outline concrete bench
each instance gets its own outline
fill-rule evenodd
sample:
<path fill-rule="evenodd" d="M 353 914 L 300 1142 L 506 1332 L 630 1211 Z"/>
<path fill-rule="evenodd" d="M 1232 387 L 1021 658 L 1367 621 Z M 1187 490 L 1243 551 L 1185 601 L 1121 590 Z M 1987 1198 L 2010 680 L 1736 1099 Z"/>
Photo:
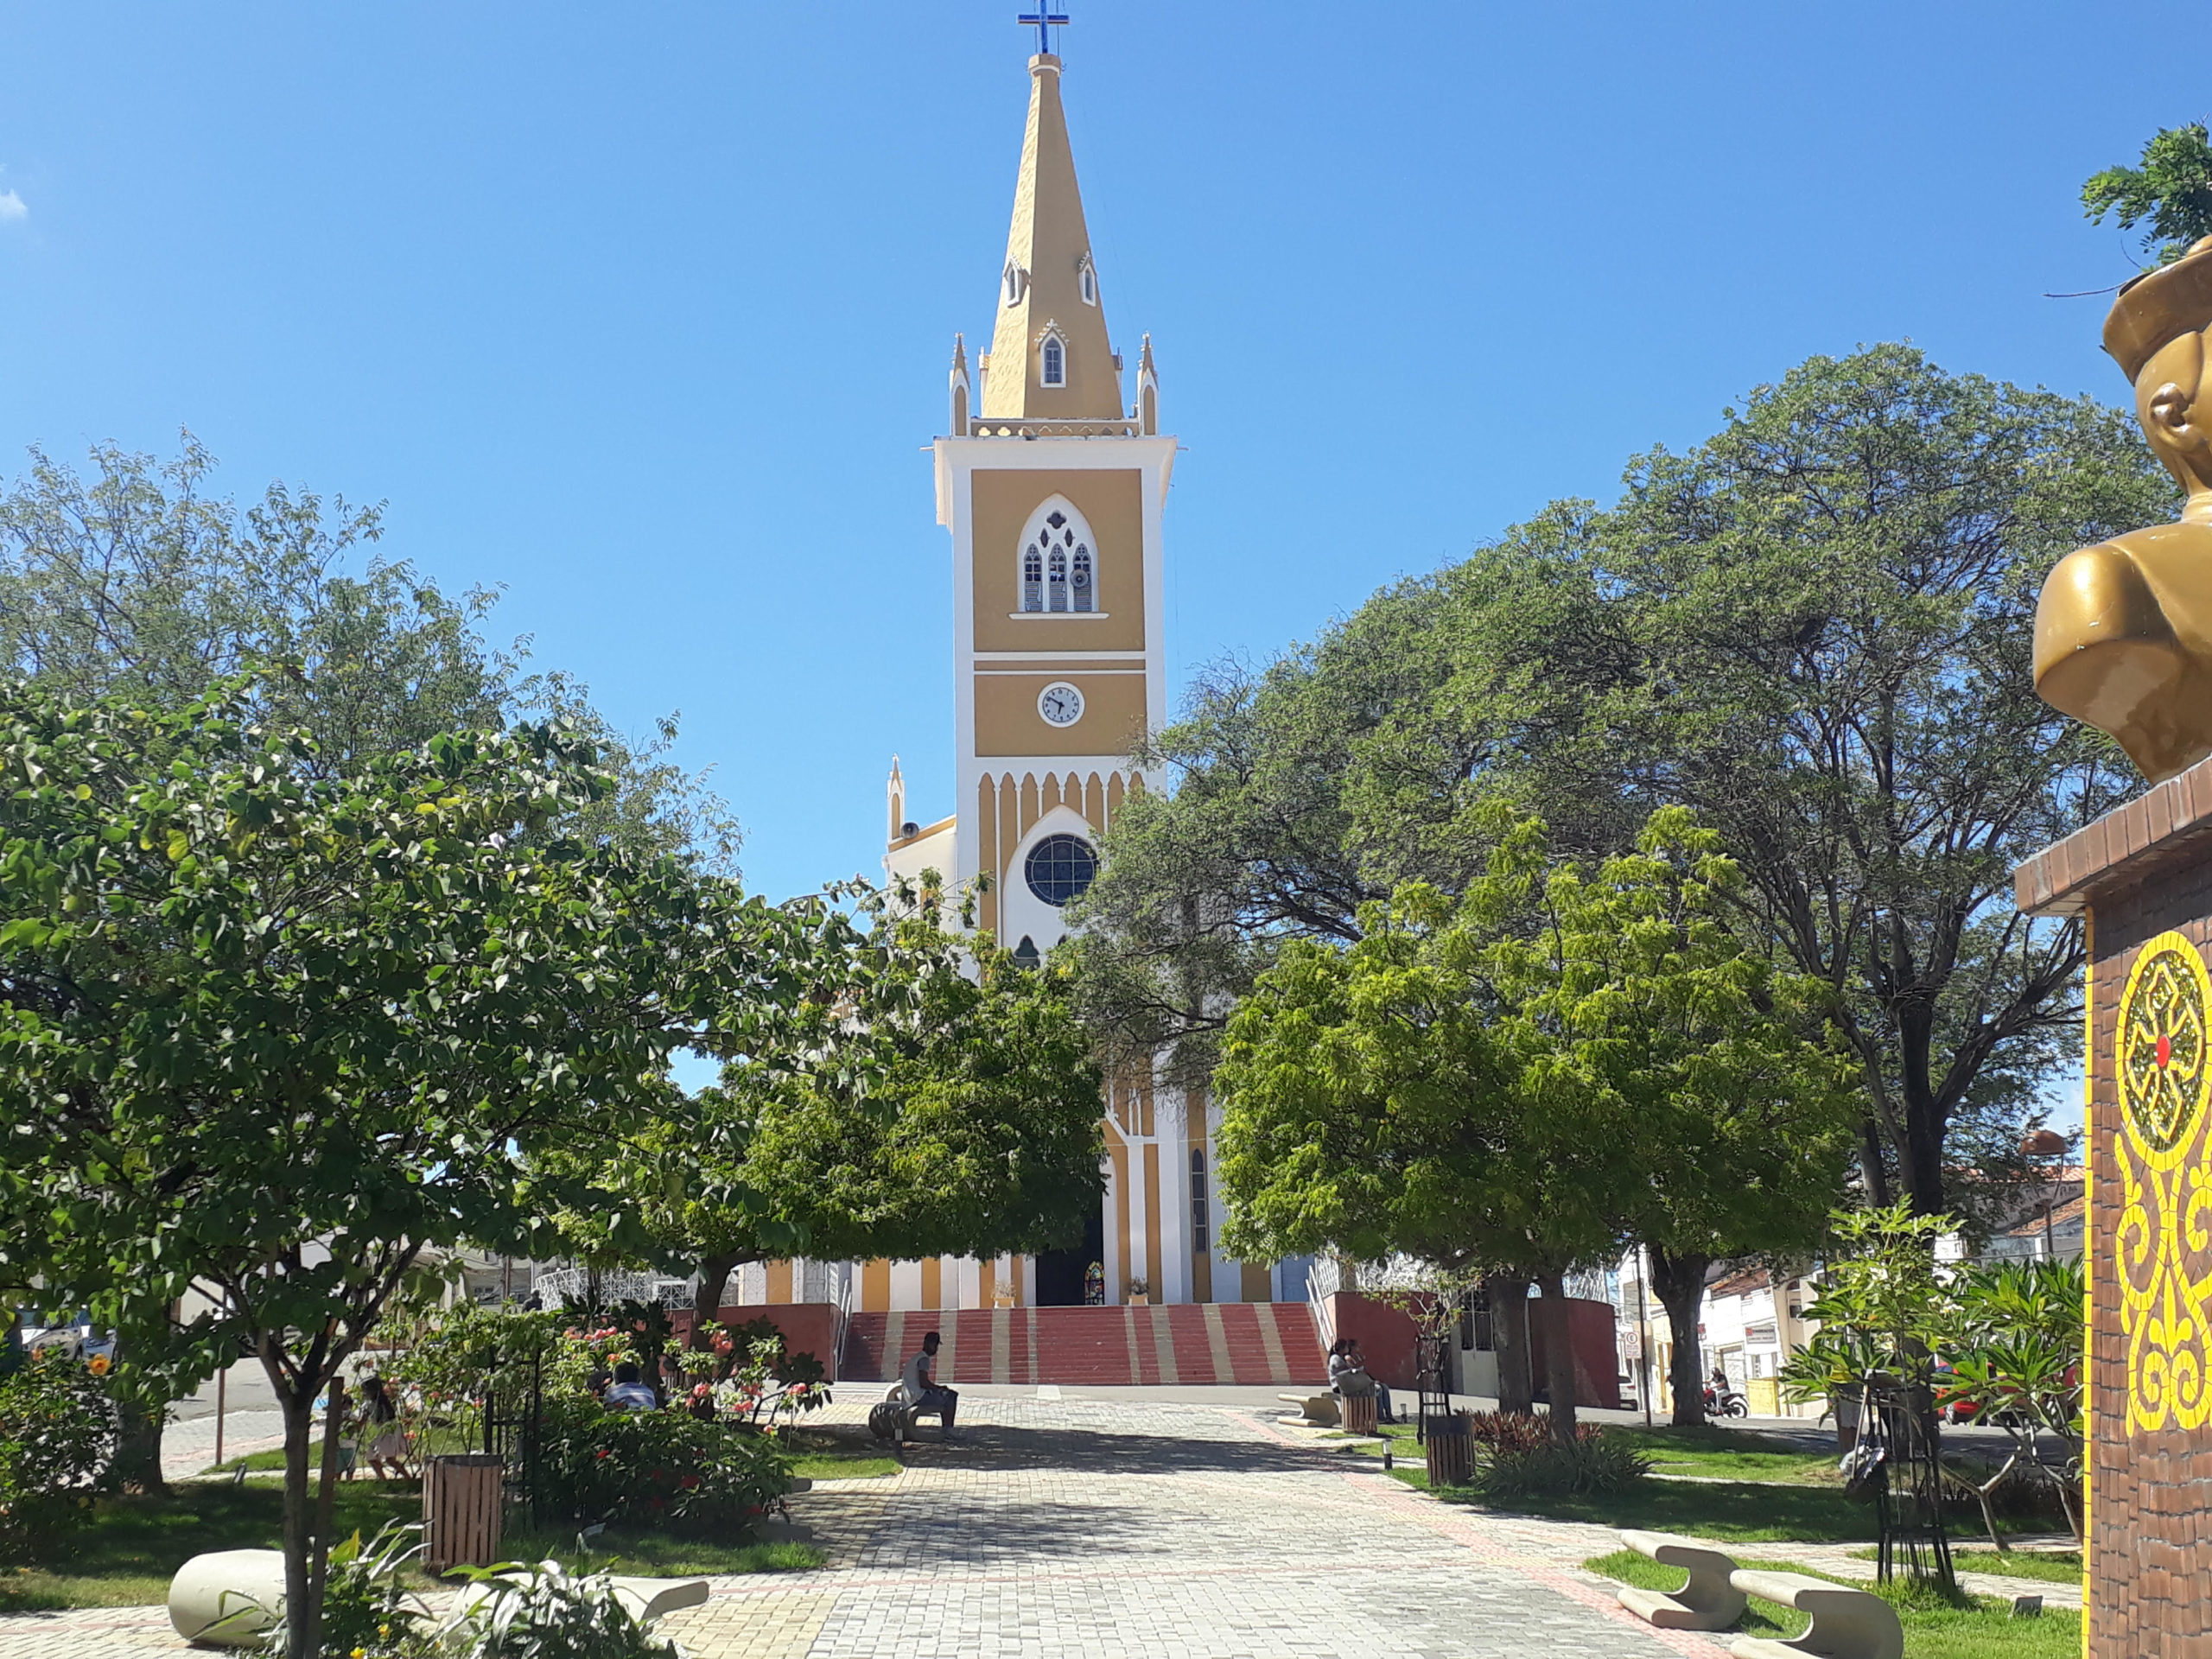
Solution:
<path fill-rule="evenodd" d="M 1662 1565 L 1688 1570 L 1688 1584 L 1672 1593 L 1625 1585 L 1617 1592 L 1619 1604 L 1656 1628 L 1705 1631 L 1724 1630 L 1735 1624 L 1745 1611 L 1746 1595 L 1730 1582 L 1738 1569 L 1732 1557 L 1694 1539 L 1659 1532 L 1624 1529 L 1619 1535 L 1625 1547 Z"/>
<path fill-rule="evenodd" d="M 1333 1427 L 1339 1426 L 1340 1415 L 1338 1403 L 1334 1395 L 1326 1393 L 1314 1395 L 1284 1393 L 1278 1395 L 1279 1400 L 1299 1408 L 1303 1423 L 1307 1426 Z"/>
<path fill-rule="evenodd" d="M 1808 1575 L 1739 1568 L 1730 1576 L 1736 1591 L 1810 1614 L 1812 1623 L 1804 1635 L 1789 1640 L 1739 1636 L 1731 1645 L 1735 1659 L 1903 1659 L 1904 1644 L 1901 1624 L 1893 1606 L 1872 1593 Z"/>
<path fill-rule="evenodd" d="M 882 1401 L 870 1409 L 868 1422 L 870 1433 L 878 1440 L 903 1445 L 917 1427 L 921 1416 L 936 1415 L 943 1427 L 942 1407 L 906 1404 L 903 1385 L 893 1384 Z"/>

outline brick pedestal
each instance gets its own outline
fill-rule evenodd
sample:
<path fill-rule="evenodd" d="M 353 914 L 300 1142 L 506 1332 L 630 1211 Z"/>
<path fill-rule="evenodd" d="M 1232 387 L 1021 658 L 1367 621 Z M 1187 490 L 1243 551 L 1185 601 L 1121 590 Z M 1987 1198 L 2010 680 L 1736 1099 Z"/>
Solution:
<path fill-rule="evenodd" d="M 2031 915 L 2082 917 L 2089 939 L 2087 1252 L 2090 1303 L 2088 1392 L 2089 1509 L 2085 1566 L 2088 1659 L 2192 1659 L 2212 1655 L 2212 1141 L 2207 1138 L 2212 1063 L 2212 982 L 2204 963 L 2212 943 L 2212 761 L 2204 762 L 2037 855 L 2016 872 L 2016 899 Z"/>

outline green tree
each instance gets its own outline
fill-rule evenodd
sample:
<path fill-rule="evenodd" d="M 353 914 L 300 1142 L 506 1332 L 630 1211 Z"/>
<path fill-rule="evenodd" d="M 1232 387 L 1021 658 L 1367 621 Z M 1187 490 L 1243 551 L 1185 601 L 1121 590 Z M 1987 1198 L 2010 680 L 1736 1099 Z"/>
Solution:
<path fill-rule="evenodd" d="M 526 1177 L 542 1187 L 549 1154 L 626 1135 L 660 1103 L 671 1051 L 836 1052 L 836 1020 L 805 995 L 812 968 L 785 915 L 676 860 L 602 847 L 558 832 L 615 783 L 585 746 L 543 728 L 459 734 L 331 777 L 305 740 L 249 726 L 221 703 L 153 711 L 105 702 L 82 707 L 20 684 L 0 694 L 0 1088 L 16 1115 L 0 1160 L 14 1229 L 0 1239 L 0 1268 L 41 1274 L 53 1295 L 132 1331 L 157 1324 L 195 1287 L 213 1300 L 172 1328 L 160 1357 L 182 1384 L 247 1351 L 261 1358 L 284 1416 L 287 1584 L 292 1659 L 313 1655 L 328 1494 L 319 1525 L 308 1491 L 309 1410 L 430 1249 L 465 1243 L 525 1252 L 541 1240 Z"/>
<path fill-rule="evenodd" d="M 511 721 L 537 721 L 588 736 L 618 780 L 613 791 L 563 801 L 561 830 L 649 851 L 675 851 L 734 874 L 738 827 L 701 776 L 687 774 L 671 760 L 672 720 L 640 741 L 626 740 L 591 708 L 586 688 L 558 671 L 524 673 L 524 650 L 496 651 L 480 632 L 497 595 L 482 588 L 450 597 L 410 566 L 372 556 L 384 537 L 384 512 L 277 484 L 245 506 L 212 493 L 213 459 L 188 433 L 177 458 L 166 463 L 107 444 L 94 447 L 86 474 L 34 448 L 27 473 L 0 493 L 0 670 L 81 702 L 111 695 L 148 709 L 175 710 L 195 703 L 213 683 L 265 664 L 282 667 L 240 683 L 247 713 L 274 729 L 304 728 L 315 741 L 294 764 L 334 777 L 456 729 L 501 729 Z M 122 1333 L 116 1385 L 126 1432 L 111 1477 L 123 1484 L 160 1487 L 162 1422 L 170 1398 L 161 1380 L 165 1320 Z"/>
<path fill-rule="evenodd" d="M 175 709 L 202 697 L 212 683 L 270 664 L 289 671 L 252 679 L 245 692 L 252 715 L 272 728 L 305 729 L 315 739 L 312 765 L 335 773 L 459 729 L 540 721 L 590 737 L 619 781 L 611 795 L 575 804 L 583 830 L 702 859 L 731 874 L 740 838 L 734 820 L 700 774 L 687 774 L 670 760 L 673 719 L 641 741 L 618 733 L 590 704 L 588 688 L 558 670 L 528 673 L 526 642 L 494 649 L 480 632 L 499 595 L 481 588 L 452 597 L 410 564 L 375 556 L 385 535 L 384 511 L 275 483 L 246 506 L 212 493 L 214 459 L 188 432 L 176 459 L 165 462 L 106 443 L 92 448 L 89 477 L 34 448 L 27 473 L 0 493 L 0 668 L 82 701 L 113 693 L 146 708 Z"/>
<path fill-rule="evenodd" d="M 2171 513 L 2174 492 L 2123 415 L 2092 403 L 1943 372 L 1909 347 L 1882 345 L 1840 359 L 1814 359 L 1753 394 L 1707 443 L 1637 458 L 1613 507 L 1560 502 L 1459 564 L 1385 591 L 1322 639 L 1255 675 L 1222 675 L 1153 751 L 1177 784 L 1126 810 L 1107 838 L 1105 868 L 1085 902 L 1084 964 L 1096 1011 L 1144 1039 L 1179 1039 L 1202 1073 L 1228 1013 L 1289 939 L 1350 939 L 1362 904 L 1410 879 L 1458 893 L 1484 868 L 1485 811 L 1501 798 L 1538 812 L 1562 850 L 1591 860 L 1624 851 L 1656 807 L 1691 806 L 1740 868 L 1747 940 L 1829 988 L 1828 1014 L 1859 1065 L 1861 1179 L 1876 1202 L 1902 1192 L 1926 1212 L 1965 1211 L 2000 1196 L 2047 1078 L 2073 1056 L 2082 938 L 2075 924 L 2025 922 L 2010 905 L 2010 872 L 2024 857 L 2133 794 L 2141 784 L 2110 742 L 2037 699 L 2031 681 L 2034 604 L 2044 574 L 2066 550 Z"/>
<path fill-rule="evenodd" d="M 1555 1432 L 1572 1433 L 1574 1374 L 1564 1309 L 1566 1273 L 1636 1239 L 1687 1263 L 1688 1371 L 1676 1393 L 1698 1400 L 1694 1308 L 1704 1261 L 1758 1250 L 1811 1247 L 1839 1185 L 1849 1128 L 1847 1075 L 1825 1040 L 1820 988 L 1747 950 L 1719 906 L 1738 874 L 1681 809 L 1662 809 L 1646 828 L 1637 851 L 1591 868 L 1548 857 L 1541 823 L 1497 812 L 1490 868 L 1456 904 L 1419 885 L 1363 912 L 1362 938 L 1345 948 L 1294 940 L 1232 1019 L 1216 1081 L 1224 1101 L 1221 1175 L 1232 1210 L 1232 1248 L 1274 1253 L 1327 1249 L 1366 1260 L 1403 1253 L 1451 1272 L 1489 1270 L 1503 1300 L 1539 1285 Z"/>
<path fill-rule="evenodd" d="M 861 893 L 861 926 L 849 949 L 881 978 L 868 1001 L 877 1012 L 847 1032 L 848 1059 L 838 1068 L 762 1065 L 759 1054 L 725 1069 L 721 1083 L 679 1104 L 599 1179 L 626 1192 L 656 1246 L 697 1270 L 693 1340 L 705 1340 L 731 1273 L 742 1264 L 801 1254 L 836 1261 L 1033 1253 L 1073 1243 L 1103 1196 L 1103 1097 L 1090 1038 L 1071 1011 L 1071 973 L 1060 963 L 1024 971 L 986 936 L 960 939 L 938 927 L 934 894 Z M 581 1247 L 601 1249 L 592 1218 L 573 1217 Z"/>
<path fill-rule="evenodd" d="M 2142 248 L 2155 267 L 2180 258 L 2196 242 L 2212 234 L 2212 135 L 2202 122 L 2159 130 L 2145 145 L 2139 167 L 2113 166 L 2093 175 L 2082 186 L 2082 199 L 2086 216 L 2099 223 L 2110 213 L 2124 230 L 2147 224 Z"/>
<path fill-rule="evenodd" d="M 1749 1256 L 1805 1261 L 1822 1241 L 1827 1211 L 1842 1192 L 1854 1119 L 1852 1068 L 1827 1031 L 1825 987 L 1747 948 L 1742 916 L 1730 906 L 1744 880 L 1712 833 L 1681 808 L 1662 808 L 1643 829 L 1634 852 L 1608 860 L 1587 874 L 1570 864 L 1546 884 L 1544 926 L 1529 938 L 1500 943 L 1498 983 L 1553 1039 L 1553 1095 L 1595 1100 L 1626 1170 L 1618 1225 L 1626 1241 L 1645 1247 L 1671 1329 L 1675 1421 L 1701 1422 L 1703 1376 L 1697 1313 L 1713 1262 Z"/>

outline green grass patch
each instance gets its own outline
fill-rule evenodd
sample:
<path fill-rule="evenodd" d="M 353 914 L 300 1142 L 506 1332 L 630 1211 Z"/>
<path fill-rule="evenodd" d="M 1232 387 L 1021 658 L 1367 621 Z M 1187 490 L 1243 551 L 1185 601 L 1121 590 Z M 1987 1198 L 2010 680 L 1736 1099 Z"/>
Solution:
<path fill-rule="evenodd" d="M 856 1452 L 801 1452 L 794 1456 L 793 1471 L 796 1475 L 810 1479 L 846 1479 L 887 1477 L 897 1474 L 905 1466 L 895 1455 Z"/>
<path fill-rule="evenodd" d="M 1446 1488 L 1435 1493 L 1441 1500 L 1511 1513 L 1583 1522 L 1611 1527 L 1671 1531 L 1733 1541 L 1870 1541 L 1877 1535 L 1872 1507 L 1847 1500 L 1839 1489 L 1728 1484 L 1646 1481 L 1606 1495 L 1532 1494 L 1517 1497 L 1510 1504 L 1492 1503 L 1465 1488 Z M 1394 1477 L 1420 1490 L 1427 1490 L 1426 1468 L 1409 1456 L 1396 1462 Z"/>
<path fill-rule="evenodd" d="M 1956 1570 L 2056 1583 L 2080 1585 L 2082 1574 L 2082 1561 L 2079 1551 L 2046 1552 L 1998 1551 L 1992 1548 L 1954 1548 L 1952 1554 Z M 1860 1559 L 1875 1559 L 1877 1552 L 1872 1548 L 1851 1552 Z"/>
<path fill-rule="evenodd" d="M 1656 1427 L 1649 1429 L 1608 1425 L 1603 1432 L 1642 1451 L 1653 1460 L 1655 1473 L 1840 1488 L 1841 1478 L 1837 1455 L 1824 1452 L 1809 1452 L 1788 1441 L 1756 1433 L 1714 1427 Z"/>
<path fill-rule="evenodd" d="M 282 1487 L 276 1480 L 178 1482 L 166 1495 L 102 1497 L 80 1524 L 46 1542 L 25 1565 L 0 1570 L 0 1613 L 161 1603 L 175 1573 L 191 1556 L 213 1550 L 282 1546 Z M 684 1537 L 607 1528 L 579 1548 L 575 1526 L 529 1529 L 509 1525 L 502 1552 L 515 1559 L 558 1559 L 566 1565 L 650 1575 L 770 1573 L 807 1570 L 827 1558 L 812 1545 L 795 1541 Z M 362 1478 L 337 1485 L 334 1510 L 340 1536 L 356 1530 L 371 1538 L 387 1522 L 419 1521 L 422 1503 L 417 1483 Z"/>
<path fill-rule="evenodd" d="M 581 1541 L 576 1528 L 512 1529 L 503 1539 L 503 1552 L 514 1559 L 533 1560 L 552 1558 L 571 1569 L 647 1576 L 697 1576 L 802 1571 L 822 1566 L 828 1557 L 814 1545 L 798 1541 L 683 1536 L 645 1530 L 609 1527 Z"/>
<path fill-rule="evenodd" d="M 1902 1581 L 1888 1586 L 1846 1580 L 1787 1561 L 1744 1560 L 1745 1567 L 1809 1574 L 1875 1592 L 1897 1606 L 1910 1659 L 2071 1659 L 2081 1651 L 2080 1617 L 2069 1610 L 2048 1610 L 2038 1618 L 2014 1618 L 2007 1603 L 1967 1595 L 1948 1598 L 1929 1586 Z M 1665 1591 L 1677 1590 L 1688 1580 L 1686 1571 L 1664 1567 L 1625 1549 L 1585 1561 L 1586 1568 L 1622 1582 Z M 1809 1620 L 1792 1610 L 1754 1598 L 1744 1619 L 1734 1628 L 1740 1632 L 1790 1639 L 1802 1635 Z"/>
<path fill-rule="evenodd" d="M 0 1611 L 160 1603 L 177 1567 L 193 1555 L 217 1549 L 282 1547 L 282 1492 L 274 1483 L 179 1483 L 166 1495 L 102 1497 L 86 1521 L 48 1541 L 23 1566 L 0 1572 Z M 336 1491 L 335 1515 L 340 1533 L 359 1529 L 369 1536 L 391 1520 L 419 1520 L 422 1502 L 415 1483 L 361 1481 L 340 1484 Z"/>

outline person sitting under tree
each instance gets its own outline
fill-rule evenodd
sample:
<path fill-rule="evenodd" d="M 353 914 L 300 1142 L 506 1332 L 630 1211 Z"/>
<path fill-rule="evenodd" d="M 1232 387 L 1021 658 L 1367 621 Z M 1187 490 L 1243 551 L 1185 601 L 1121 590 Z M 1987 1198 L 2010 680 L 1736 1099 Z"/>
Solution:
<path fill-rule="evenodd" d="M 941 1340 L 939 1332 L 932 1330 L 924 1337 L 921 1349 L 904 1367 L 901 1381 L 905 1399 L 909 1410 L 939 1414 L 944 1440 L 953 1440 L 958 1396 L 956 1390 L 937 1385 L 933 1373 Z"/>

